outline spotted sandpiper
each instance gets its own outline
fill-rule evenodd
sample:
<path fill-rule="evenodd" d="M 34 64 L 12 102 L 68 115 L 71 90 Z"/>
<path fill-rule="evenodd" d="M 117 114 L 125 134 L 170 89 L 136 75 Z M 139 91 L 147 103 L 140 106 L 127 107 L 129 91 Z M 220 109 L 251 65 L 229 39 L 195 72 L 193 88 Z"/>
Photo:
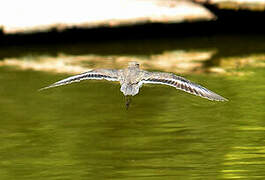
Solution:
<path fill-rule="evenodd" d="M 39 90 L 42 90 L 59 86 L 90 79 L 100 80 L 103 79 L 111 81 L 119 81 L 121 86 L 120 90 L 126 98 L 126 107 L 129 107 L 130 100 L 130 96 L 134 96 L 138 94 L 140 87 L 144 84 L 161 84 L 171 86 L 175 88 L 210 100 L 219 101 L 228 101 L 227 99 L 207 89 L 184 78 L 176 75 L 172 73 L 156 72 L 151 72 L 139 69 L 139 63 L 135 62 L 129 62 L 128 67 L 124 69 L 96 69 L 80 74 L 72 76 L 54 83 L 49 86 L 43 88 Z"/>

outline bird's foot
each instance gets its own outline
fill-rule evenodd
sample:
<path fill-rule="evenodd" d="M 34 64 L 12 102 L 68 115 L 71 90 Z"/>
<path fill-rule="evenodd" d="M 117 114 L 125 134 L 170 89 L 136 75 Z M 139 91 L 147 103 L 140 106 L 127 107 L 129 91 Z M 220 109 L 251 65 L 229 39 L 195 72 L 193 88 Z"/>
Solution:
<path fill-rule="evenodd" d="M 131 102 L 131 97 L 129 96 L 125 96 L 126 104 L 126 110 L 128 110 Z"/>

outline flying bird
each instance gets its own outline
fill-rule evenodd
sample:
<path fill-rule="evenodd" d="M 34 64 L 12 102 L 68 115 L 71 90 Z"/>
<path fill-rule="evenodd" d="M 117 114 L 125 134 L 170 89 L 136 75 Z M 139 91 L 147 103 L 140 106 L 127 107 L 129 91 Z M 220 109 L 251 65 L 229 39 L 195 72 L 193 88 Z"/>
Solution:
<path fill-rule="evenodd" d="M 197 96 L 211 100 L 216 101 L 228 101 L 227 99 L 205 88 L 182 77 L 176 75 L 172 73 L 158 72 L 151 72 L 140 69 L 139 63 L 135 62 L 129 62 L 128 67 L 124 69 L 96 69 L 80 74 L 72 76 L 54 83 L 49 86 L 39 89 L 42 90 L 47 89 L 55 87 L 82 81 L 83 80 L 100 80 L 104 79 L 110 81 L 119 81 L 121 86 L 120 90 L 126 98 L 126 107 L 128 110 L 131 99 L 130 97 L 138 94 L 140 89 L 143 84 L 161 84 L 171 86 Z"/>

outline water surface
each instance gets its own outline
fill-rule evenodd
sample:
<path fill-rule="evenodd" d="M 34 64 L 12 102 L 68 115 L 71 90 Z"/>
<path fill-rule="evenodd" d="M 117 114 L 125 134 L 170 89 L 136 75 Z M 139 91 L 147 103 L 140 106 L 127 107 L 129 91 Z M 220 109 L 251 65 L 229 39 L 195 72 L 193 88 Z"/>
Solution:
<path fill-rule="evenodd" d="M 265 179 L 265 98 L 264 83 L 265 71 L 264 67 L 247 64 L 220 74 L 216 73 L 186 73 L 185 77 L 206 87 L 229 99 L 229 102 L 213 102 L 167 87 L 156 85 L 150 85 L 142 87 L 140 94 L 134 97 L 130 109 L 126 111 L 124 98 L 119 90 L 119 83 L 95 81 L 88 81 L 40 92 L 36 90 L 68 76 L 69 74 L 37 70 L 23 69 L 13 66 L 0 66 L 0 127 L 0 179 L 236 179 Z M 253 37 L 241 38 L 239 47 L 234 46 L 237 42 L 225 45 L 228 36 L 223 42 L 220 37 L 212 37 L 218 40 L 214 43 L 209 39 L 201 38 L 205 44 L 201 48 L 199 39 L 184 39 L 180 42 L 169 40 L 154 41 L 141 43 L 131 42 L 123 42 L 128 48 L 127 52 L 107 53 L 103 50 L 111 48 L 107 45 L 92 51 L 91 44 L 83 44 L 81 48 L 88 49 L 87 54 L 108 55 L 128 55 L 135 56 L 144 55 L 157 54 L 158 50 L 162 52 L 176 50 L 186 51 L 195 50 L 204 51 L 215 49 L 218 53 L 207 61 L 204 66 L 216 65 L 220 59 L 228 57 L 240 57 L 240 51 L 243 57 L 252 54 L 258 54 L 265 44 L 262 38 Z M 36 57 L 46 55 L 57 57 L 57 53 L 68 53 L 69 49 L 64 51 L 59 47 L 55 54 L 49 54 L 49 46 L 45 50 L 45 54 L 41 49 L 27 50 L 23 47 L 16 49 L 7 48 L 12 54 L 12 58 L 22 58 L 26 60 L 32 56 Z M 6 57 L 1 49 L 2 61 Z M 143 53 L 143 47 L 147 47 L 147 53 Z M 248 42 L 256 47 L 247 47 Z M 73 56 L 85 53 L 70 53 Z M 122 41 L 121 44 L 113 43 L 122 48 Z M 223 49 L 230 49 L 229 53 Z M 163 43 L 161 47 L 158 42 Z"/>

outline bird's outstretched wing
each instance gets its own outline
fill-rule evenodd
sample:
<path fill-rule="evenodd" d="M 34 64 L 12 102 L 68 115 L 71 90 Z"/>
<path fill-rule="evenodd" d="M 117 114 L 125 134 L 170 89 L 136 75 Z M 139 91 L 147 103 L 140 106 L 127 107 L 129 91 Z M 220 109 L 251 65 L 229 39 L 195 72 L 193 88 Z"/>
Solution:
<path fill-rule="evenodd" d="M 201 97 L 206 98 L 210 100 L 221 101 L 228 101 L 227 99 L 207 89 L 184 78 L 179 76 L 177 76 L 171 73 L 153 72 L 145 72 L 145 74 L 143 80 L 140 82 L 144 83 L 157 84 L 162 84 L 172 86 L 176 88 L 184 91 Z"/>
<path fill-rule="evenodd" d="M 97 80 L 105 79 L 111 81 L 118 81 L 118 75 L 119 71 L 114 69 L 96 69 L 84 73 L 72 76 L 71 76 L 67 78 L 54 83 L 49 86 L 39 89 L 41 90 L 48 89 L 54 87 L 60 86 L 73 83 L 75 82 L 79 82 L 79 81 L 92 79 Z"/>

